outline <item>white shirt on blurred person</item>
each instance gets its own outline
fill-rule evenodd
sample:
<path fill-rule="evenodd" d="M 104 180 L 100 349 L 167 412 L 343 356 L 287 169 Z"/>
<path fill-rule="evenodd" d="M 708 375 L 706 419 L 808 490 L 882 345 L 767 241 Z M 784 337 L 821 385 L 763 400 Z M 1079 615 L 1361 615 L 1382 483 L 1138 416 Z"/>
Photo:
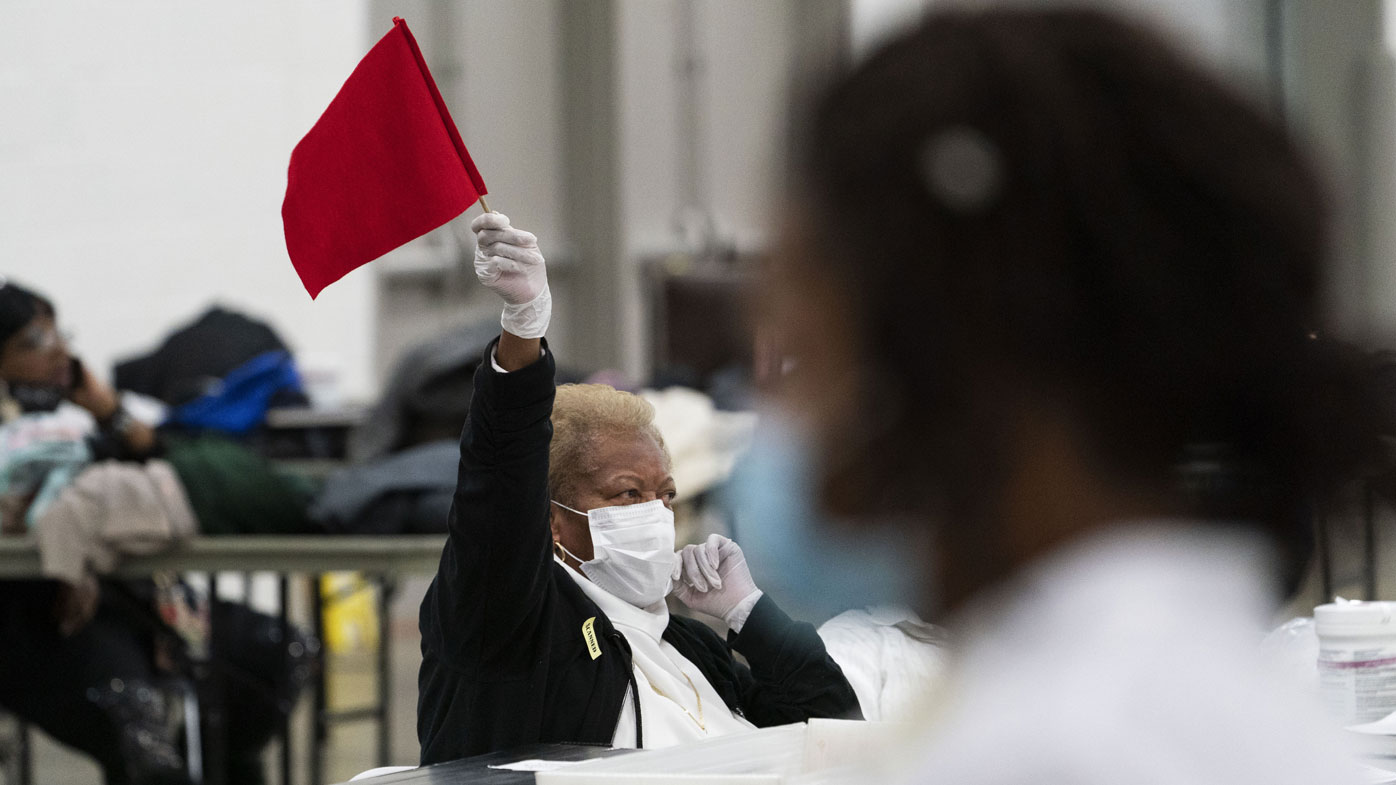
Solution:
<path fill-rule="evenodd" d="M 1356 781 L 1359 766 L 1349 757 L 1319 706 L 1267 668 L 1258 646 L 1271 609 L 1267 548 L 1260 537 L 1171 523 L 1118 527 L 1057 551 L 1023 573 L 1011 586 L 972 604 L 960 618 L 969 620 L 945 690 L 934 697 L 933 715 L 914 750 L 912 782 L 963 785 L 1037 782 L 1079 785 L 1317 785 Z"/>

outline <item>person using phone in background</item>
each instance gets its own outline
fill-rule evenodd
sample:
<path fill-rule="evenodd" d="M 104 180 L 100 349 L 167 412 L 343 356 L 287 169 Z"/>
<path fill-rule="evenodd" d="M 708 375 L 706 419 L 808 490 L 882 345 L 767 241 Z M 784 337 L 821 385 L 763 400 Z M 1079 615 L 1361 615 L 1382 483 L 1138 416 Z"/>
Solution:
<path fill-rule="evenodd" d="M 54 412 L 65 399 L 88 411 L 100 427 L 99 436 L 91 441 L 95 453 L 100 455 L 139 456 L 149 454 L 155 446 L 155 431 L 148 425 L 126 416 L 117 393 L 88 370 L 79 359 L 69 354 L 66 337 L 57 327 L 54 308 L 46 299 L 0 277 L 0 336 L 4 336 L 4 351 L 0 355 L 0 386 L 13 410 L 3 413 L 7 422 L 17 413 Z"/>
<path fill-rule="evenodd" d="M 90 372 L 69 350 L 66 339 L 57 326 L 56 310 L 46 298 L 7 281 L 0 282 L 0 403 L 0 524 L 6 533 L 24 533 L 60 491 L 85 465 L 105 459 L 138 460 L 151 455 L 157 444 L 154 429 L 126 414 L 115 391 Z M 64 587 L 59 593 L 55 613 L 61 629 L 69 635 L 90 618 L 97 602 L 95 581 Z"/>
<path fill-rule="evenodd" d="M 35 725 L 59 741 L 95 758 L 108 784 L 189 782 L 178 704 L 188 683 L 178 665 L 181 642 L 156 616 L 155 606 L 167 609 L 189 596 L 176 580 L 99 582 L 90 571 L 81 570 L 81 579 L 0 581 L 0 707 Z M 72 356 L 51 300 L 0 277 L 0 526 L 6 535 L 40 532 L 79 489 L 89 496 L 101 487 L 90 479 L 98 474 L 138 476 L 142 472 L 162 471 L 192 527 L 199 504 L 172 462 L 159 460 L 174 451 L 151 426 L 131 417 L 122 407 L 119 394 Z M 264 782 L 261 751 L 277 727 L 283 699 L 290 706 L 305 668 L 295 661 L 288 670 L 282 657 L 289 643 L 271 634 L 277 621 L 234 603 L 216 603 L 212 610 L 211 657 L 235 687 L 225 694 L 227 782 Z M 132 517 L 130 494 L 96 495 L 99 501 Z M 306 652 L 306 638 L 295 633 L 291 638 Z"/>

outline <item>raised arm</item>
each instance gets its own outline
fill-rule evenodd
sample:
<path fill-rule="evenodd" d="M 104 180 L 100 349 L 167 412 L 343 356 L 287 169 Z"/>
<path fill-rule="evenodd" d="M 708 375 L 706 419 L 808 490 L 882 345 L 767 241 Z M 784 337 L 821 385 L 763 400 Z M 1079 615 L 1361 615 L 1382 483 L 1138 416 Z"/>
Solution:
<path fill-rule="evenodd" d="M 500 296 L 505 303 L 501 318 L 503 329 L 495 361 L 507 372 L 517 371 L 539 359 L 542 338 L 551 319 L 551 297 L 546 275 L 546 266 L 534 234 L 511 227 L 507 216 L 487 211 L 471 223 L 477 239 L 474 267 L 480 282 Z"/>
<path fill-rule="evenodd" d="M 491 671 L 528 660 L 524 653 L 538 632 L 549 589 L 551 561 L 547 481 L 555 366 L 542 341 L 552 311 L 544 261 L 533 235 L 511 227 L 506 216 L 488 212 L 471 223 L 477 239 L 475 268 L 480 281 L 504 300 L 501 338 L 490 346 L 475 376 L 475 389 L 462 439 L 457 485 L 449 522 L 449 537 L 435 581 L 421 608 L 424 645 L 432 647 L 447 667 L 469 670 L 474 676 L 488 678 Z"/>

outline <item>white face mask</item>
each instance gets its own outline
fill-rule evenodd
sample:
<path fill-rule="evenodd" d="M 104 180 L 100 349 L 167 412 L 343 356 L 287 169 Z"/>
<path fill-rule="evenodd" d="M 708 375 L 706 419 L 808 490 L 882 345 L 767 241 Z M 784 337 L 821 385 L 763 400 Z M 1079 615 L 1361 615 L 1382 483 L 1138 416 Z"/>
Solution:
<path fill-rule="evenodd" d="M 584 513 L 557 502 L 551 502 L 565 510 L 588 517 L 594 556 L 593 560 L 583 561 L 558 543 L 564 552 L 581 562 L 580 569 L 586 577 L 606 591 L 640 608 L 645 608 L 663 599 L 672 589 L 671 577 L 676 562 L 674 516 L 661 499 L 645 503 L 597 508 Z"/>

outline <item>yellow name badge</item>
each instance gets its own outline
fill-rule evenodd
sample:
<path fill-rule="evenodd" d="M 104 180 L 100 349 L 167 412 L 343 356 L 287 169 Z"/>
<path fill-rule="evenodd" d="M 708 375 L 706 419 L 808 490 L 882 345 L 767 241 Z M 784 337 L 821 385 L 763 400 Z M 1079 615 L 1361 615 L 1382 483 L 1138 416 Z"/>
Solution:
<path fill-rule="evenodd" d="M 599 658 L 602 653 L 599 647 L 594 628 L 595 617 L 591 617 L 584 622 L 582 629 L 585 641 L 592 660 Z"/>

